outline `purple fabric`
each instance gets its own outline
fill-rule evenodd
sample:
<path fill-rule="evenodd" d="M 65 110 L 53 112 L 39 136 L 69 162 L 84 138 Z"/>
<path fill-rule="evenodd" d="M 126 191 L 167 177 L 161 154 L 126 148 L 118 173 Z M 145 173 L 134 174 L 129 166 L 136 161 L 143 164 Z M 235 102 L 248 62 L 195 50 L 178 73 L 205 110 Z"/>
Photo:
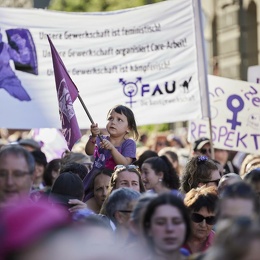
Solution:
<path fill-rule="evenodd" d="M 31 97 L 28 94 L 24 87 L 23 87 L 21 82 L 13 71 L 10 65 L 10 60 L 11 60 L 15 61 L 20 60 L 20 55 L 6 43 L 2 42 L 1 41 L 2 36 L 0 32 L 0 88 L 4 89 L 5 90 L 12 96 L 17 99 L 21 101 L 31 101 Z"/>
<path fill-rule="evenodd" d="M 93 197 L 93 192 L 90 191 L 90 187 L 92 182 L 96 175 L 99 171 L 105 168 L 111 169 L 113 170 L 116 165 L 116 164 L 112 156 L 110 151 L 100 148 L 100 142 L 101 142 L 99 138 L 97 138 L 96 145 L 96 150 L 94 154 L 95 159 L 92 170 L 87 174 L 83 181 L 85 192 L 85 196 L 84 201 L 86 201 L 92 197 Z M 125 157 L 129 157 L 133 159 L 133 162 L 136 158 L 136 145 L 135 141 L 131 139 L 128 139 L 123 142 L 121 146 L 115 148 Z M 103 139 L 108 139 L 109 141 L 109 136 L 102 136 Z"/>
<path fill-rule="evenodd" d="M 35 75 L 38 75 L 38 64 L 36 50 L 34 42 L 30 32 L 28 29 L 20 28 L 16 28 L 14 29 L 10 29 L 6 30 L 6 32 L 8 39 L 9 44 L 13 50 L 19 54 L 19 59 L 14 60 L 15 69 L 18 70 L 28 73 L 31 73 Z"/>
<path fill-rule="evenodd" d="M 60 117 L 62 125 L 62 132 L 67 142 L 68 148 L 71 150 L 74 144 L 81 138 L 81 134 L 73 107 L 73 103 L 78 96 L 78 90 L 76 86 L 70 77 L 63 63 L 50 38 L 48 36 L 49 43 L 51 48 L 53 63 L 56 84 L 58 100 L 59 104 L 59 109 Z"/>

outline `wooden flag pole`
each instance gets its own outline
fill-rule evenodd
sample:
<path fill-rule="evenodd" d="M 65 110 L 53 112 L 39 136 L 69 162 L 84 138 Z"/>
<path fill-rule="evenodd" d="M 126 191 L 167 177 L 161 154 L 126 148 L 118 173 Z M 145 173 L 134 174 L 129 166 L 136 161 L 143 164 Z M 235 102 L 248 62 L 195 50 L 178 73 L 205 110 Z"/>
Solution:
<path fill-rule="evenodd" d="M 78 92 L 78 96 L 79 100 L 83 107 L 89 119 L 92 124 L 96 124 L 95 123 L 92 118 L 86 106 L 85 105 L 83 100 L 79 94 Z M 101 142 L 103 140 L 100 134 L 98 134 L 98 136 Z"/>

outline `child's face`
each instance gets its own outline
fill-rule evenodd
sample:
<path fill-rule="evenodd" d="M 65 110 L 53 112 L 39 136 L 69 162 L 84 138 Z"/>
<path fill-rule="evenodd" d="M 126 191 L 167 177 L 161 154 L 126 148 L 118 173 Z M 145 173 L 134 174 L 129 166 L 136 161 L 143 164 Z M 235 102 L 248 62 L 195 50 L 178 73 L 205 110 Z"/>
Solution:
<path fill-rule="evenodd" d="M 107 130 L 110 135 L 111 136 L 116 137 L 120 137 L 121 135 L 123 138 L 128 131 L 129 133 L 129 129 L 127 117 L 123 114 L 116 113 L 113 109 L 108 116 L 107 121 L 108 121 L 106 127 Z"/>

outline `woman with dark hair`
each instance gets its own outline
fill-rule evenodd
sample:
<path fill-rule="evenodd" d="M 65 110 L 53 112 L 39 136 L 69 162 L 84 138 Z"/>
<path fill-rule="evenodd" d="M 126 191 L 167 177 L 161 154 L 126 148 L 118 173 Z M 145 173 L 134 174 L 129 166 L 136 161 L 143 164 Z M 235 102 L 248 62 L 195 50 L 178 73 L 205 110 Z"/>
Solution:
<path fill-rule="evenodd" d="M 218 199 L 217 190 L 215 187 L 208 187 L 204 186 L 199 188 L 193 189 L 188 192 L 185 197 L 184 202 L 190 213 L 192 230 L 192 234 L 184 246 L 191 254 L 205 252 L 213 243 L 215 232 L 212 230 L 213 226 L 216 222 L 215 210 Z"/>
<path fill-rule="evenodd" d="M 179 260 L 187 258 L 181 253 L 181 248 L 183 244 L 187 241 L 190 235 L 191 231 L 190 220 L 188 212 L 182 200 L 174 195 L 170 193 L 164 193 L 150 201 L 146 208 L 144 215 L 142 224 L 143 228 L 143 235 L 148 247 L 148 252 L 152 253 L 151 254 L 148 260 L 157 259 L 166 260 L 171 259 Z"/>
<path fill-rule="evenodd" d="M 217 166 L 212 160 L 205 156 L 195 156 L 190 159 L 186 165 L 182 175 L 181 182 L 181 190 L 184 194 L 190 191 L 191 189 L 203 186 L 203 185 L 210 186 L 214 186 L 217 188 L 221 177 Z"/>
<path fill-rule="evenodd" d="M 86 201 L 88 208 L 89 208 L 94 212 L 98 214 L 107 196 L 110 180 L 111 176 L 113 172 L 112 170 L 105 168 L 96 174 L 93 180 L 90 188 L 94 195 L 95 196 Z"/>
<path fill-rule="evenodd" d="M 57 178 L 59 176 L 60 172 L 59 173 L 61 166 L 61 159 L 57 158 L 59 159 L 54 159 L 49 162 L 46 167 L 44 172 L 43 177 L 44 183 L 46 187 L 46 191 L 50 191 L 51 188 L 54 182 Z"/>
<path fill-rule="evenodd" d="M 145 160 L 143 164 L 141 169 L 142 173 L 142 179 L 145 186 L 147 190 L 151 190 L 156 193 L 159 193 L 174 190 L 178 190 L 179 188 L 179 179 L 177 174 L 172 165 L 168 159 L 164 154 L 163 156 L 157 157 L 152 157 Z"/>

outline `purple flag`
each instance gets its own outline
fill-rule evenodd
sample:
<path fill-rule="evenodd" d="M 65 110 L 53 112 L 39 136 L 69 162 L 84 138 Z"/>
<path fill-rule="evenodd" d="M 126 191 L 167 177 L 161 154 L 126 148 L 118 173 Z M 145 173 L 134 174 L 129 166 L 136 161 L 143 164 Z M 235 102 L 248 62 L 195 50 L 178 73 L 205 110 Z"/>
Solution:
<path fill-rule="evenodd" d="M 76 117 L 73 106 L 73 102 L 75 101 L 78 96 L 78 90 L 76 86 L 70 77 L 62 61 L 49 36 L 47 35 L 51 49 L 53 64 L 54 71 L 56 84 L 57 93 L 59 105 L 59 112 L 62 125 L 62 132 L 67 142 L 69 150 L 71 150 L 74 144 L 81 138 L 81 134 Z"/>

